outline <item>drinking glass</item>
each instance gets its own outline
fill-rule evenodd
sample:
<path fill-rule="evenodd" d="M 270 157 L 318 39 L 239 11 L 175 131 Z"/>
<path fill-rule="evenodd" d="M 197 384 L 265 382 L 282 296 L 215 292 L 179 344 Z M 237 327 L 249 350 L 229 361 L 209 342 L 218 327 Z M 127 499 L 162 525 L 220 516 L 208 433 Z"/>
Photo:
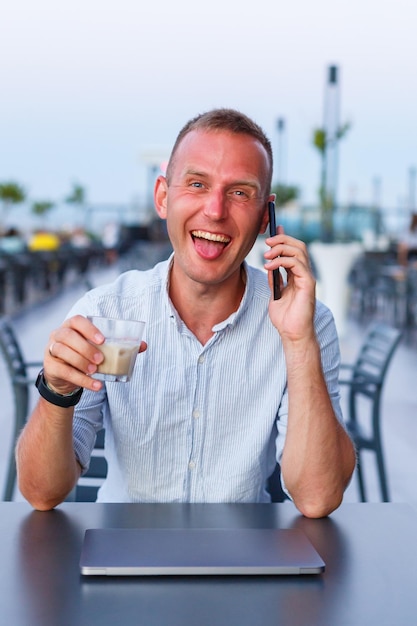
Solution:
<path fill-rule="evenodd" d="M 104 354 L 104 361 L 98 365 L 97 371 L 91 376 L 94 378 L 108 382 L 128 382 L 131 377 L 141 341 L 145 325 L 143 321 L 120 319 L 98 316 L 86 316 L 105 337 L 105 343 L 96 346 Z"/>

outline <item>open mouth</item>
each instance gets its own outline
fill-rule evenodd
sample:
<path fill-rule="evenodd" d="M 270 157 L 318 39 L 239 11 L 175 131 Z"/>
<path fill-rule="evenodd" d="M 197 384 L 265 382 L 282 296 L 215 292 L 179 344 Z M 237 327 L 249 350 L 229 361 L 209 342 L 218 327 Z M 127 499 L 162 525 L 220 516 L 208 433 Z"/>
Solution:
<path fill-rule="evenodd" d="M 212 242 L 221 244 L 226 245 L 230 242 L 230 238 L 226 236 L 221 234 L 217 234 L 199 230 L 196 230 L 191 232 L 192 237 L 195 239 L 201 239 Z"/>
<path fill-rule="evenodd" d="M 230 242 L 231 238 L 225 235 L 198 230 L 191 231 L 191 233 L 196 251 L 198 252 L 200 256 L 206 259 L 214 259 L 220 256 L 223 251 Z"/>

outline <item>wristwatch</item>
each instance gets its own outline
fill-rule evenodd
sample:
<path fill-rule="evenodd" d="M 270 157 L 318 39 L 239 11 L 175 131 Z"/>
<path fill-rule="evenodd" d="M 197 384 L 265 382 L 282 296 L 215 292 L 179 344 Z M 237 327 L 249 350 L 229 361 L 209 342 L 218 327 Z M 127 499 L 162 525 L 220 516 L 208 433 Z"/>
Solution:
<path fill-rule="evenodd" d="M 44 376 L 44 370 L 41 369 L 37 377 L 35 384 L 41 396 L 52 404 L 60 407 L 67 408 L 76 405 L 79 401 L 83 392 L 83 388 L 81 387 L 68 394 L 59 394 L 54 391 L 48 386 Z"/>

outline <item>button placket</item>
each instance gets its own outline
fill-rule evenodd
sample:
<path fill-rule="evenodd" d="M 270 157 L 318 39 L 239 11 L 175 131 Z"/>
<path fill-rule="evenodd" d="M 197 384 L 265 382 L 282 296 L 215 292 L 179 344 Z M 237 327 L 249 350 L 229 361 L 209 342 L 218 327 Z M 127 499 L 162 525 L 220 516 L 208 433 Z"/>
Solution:
<path fill-rule="evenodd" d="M 198 499 L 201 495 L 201 486 L 199 486 L 199 472 L 195 471 L 200 462 L 203 439 L 204 425 L 203 419 L 204 415 L 203 409 L 205 400 L 207 382 L 206 378 L 207 374 L 207 368 L 203 366 L 206 364 L 206 357 L 203 353 L 197 357 L 196 366 L 196 385 L 191 425 L 192 433 L 192 445 L 190 453 L 190 458 L 188 463 L 190 495 L 191 499 Z"/>

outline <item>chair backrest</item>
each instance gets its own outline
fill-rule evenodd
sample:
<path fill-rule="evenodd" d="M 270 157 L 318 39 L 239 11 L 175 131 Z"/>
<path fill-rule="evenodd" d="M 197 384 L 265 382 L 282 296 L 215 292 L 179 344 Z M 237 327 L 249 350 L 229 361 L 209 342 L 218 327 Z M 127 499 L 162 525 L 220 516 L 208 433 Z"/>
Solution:
<path fill-rule="evenodd" d="M 413 266 L 408 269 L 407 274 L 407 301 L 406 322 L 411 328 L 416 326 L 417 322 L 417 267 Z"/>
<path fill-rule="evenodd" d="M 28 371 L 24 358 L 12 326 L 6 318 L 0 319 L 0 349 L 7 367 L 13 391 L 13 397 L 15 409 L 15 422 L 14 429 L 16 435 L 23 426 L 27 417 L 29 406 Z"/>
<path fill-rule="evenodd" d="M 390 362 L 395 350 L 399 343 L 402 336 L 401 330 L 379 322 L 375 322 L 370 327 L 366 337 L 362 345 L 356 361 L 352 369 L 352 381 L 357 383 L 357 391 L 361 390 L 361 382 L 364 387 L 368 382 L 371 387 L 381 389 Z"/>
<path fill-rule="evenodd" d="M 26 361 L 20 346 L 13 327 L 8 318 L 0 318 L 0 350 L 3 355 L 10 377 L 13 390 L 15 409 L 15 429 L 18 434 L 23 427 L 28 416 L 29 404 L 29 389 L 35 380 L 34 369 L 42 367 L 42 361 Z"/>
<path fill-rule="evenodd" d="M 377 465 L 382 498 L 384 502 L 388 502 L 389 498 L 383 454 L 380 424 L 381 413 L 380 408 L 384 382 L 388 367 L 402 336 L 402 331 L 383 323 L 374 322 L 370 327 L 360 350 L 357 360 L 353 366 L 342 364 L 341 370 L 348 368 L 350 373 L 349 379 L 340 378 L 338 383 L 349 386 L 348 403 L 348 417 L 346 421 L 346 427 L 354 442 L 358 453 L 357 475 L 362 503 L 366 501 L 366 495 L 360 454 L 362 450 L 370 450 L 376 454 Z M 363 400 L 367 402 L 370 412 L 364 412 L 367 419 L 367 427 L 363 428 Z"/>
<path fill-rule="evenodd" d="M 14 449 L 17 438 L 27 419 L 29 408 L 30 388 L 34 382 L 34 376 L 31 376 L 31 369 L 35 367 L 39 369 L 42 365 L 41 361 L 30 362 L 25 360 L 23 353 L 21 349 L 12 325 L 7 318 L 0 318 L 0 351 L 4 359 L 10 379 L 11 386 L 13 394 L 14 410 L 14 421 L 12 431 L 12 439 L 6 478 L 6 483 L 2 499 L 8 501 L 12 500 L 16 479 L 16 471 Z"/>
<path fill-rule="evenodd" d="M 91 457 L 88 471 L 80 478 L 74 490 L 72 499 L 78 502 L 93 502 L 96 500 L 98 489 L 106 477 L 108 468 L 106 460 L 104 456 L 105 429 L 98 431 L 93 453 Z"/>
<path fill-rule="evenodd" d="M 281 469 L 279 464 L 277 463 L 275 467 L 274 471 L 269 478 L 267 482 L 267 489 L 271 496 L 271 503 L 279 503 L 283 502 L 289 498 L 285 493 L 282 487 L 281 482 Z"/>
<path fill-rule="evenodd" d="M 25 377 L 27 373 L 27 370 L 24 357 L 19 345 L 13 328 L 8 319 L 2 318 L 0 321 L 0 348 L 2 352 L 9 371 L 12 377 L 21 376 Z"/>

